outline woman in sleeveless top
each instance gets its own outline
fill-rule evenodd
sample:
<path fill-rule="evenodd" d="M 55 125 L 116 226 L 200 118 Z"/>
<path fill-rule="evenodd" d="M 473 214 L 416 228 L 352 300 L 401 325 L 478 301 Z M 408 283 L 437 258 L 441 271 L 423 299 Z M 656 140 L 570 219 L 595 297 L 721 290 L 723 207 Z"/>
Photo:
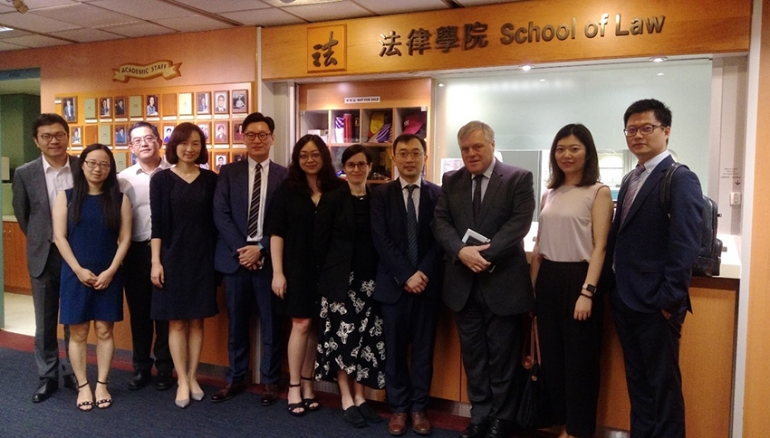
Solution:
<path fill-rule="evenodd" d="M 131 206 L 128 198 L 120 193 L 116 173 L 115 161 L 109 148 L 100 144 L 91 144 L 80 155 L 80 169 L 73 169 L 73 188 L 58 193 L 52 214 L 55 243 L 64 261 L 61 271 L 60 322 L 70 327 L 69 355 L 78 385 L 77 409 L 88 412 L 94 408 L 105 409 L 112 405 L 112 399 L 107 389 L 108 375 L 114 352 L 113 330 L 114 322 L 123 320 L 123 284 L 120 267 L 131 243 Z M 90 388 L 86 374 L 87 339 L 91 321 L 94 321 L 94 330 L 97 336 L 96 352 L 98 373 L 95 389 L 96 403 Z"/>
<path fill-rule="evenodd" d="M 605 257 L 607 237 L 613 213 L 613 204 L 609 188 L 599 182 L 598 156 L 591 133 L 584 125 L 571 124 L 562 128 L 555 136 L 550 152 L 550 165 L 551 175 L 547 191 L 542 198 L 537 241 L 533 253 L 531 273 L 535 291 L 542 360 L 542 375 L 547 391 L 553 423 L 564 426 L 558 438 L 593 436 L 596 426 L 596 413 L 599 379 L 599 363 L 602 323 L 602 300 L 596 287 Z"/>

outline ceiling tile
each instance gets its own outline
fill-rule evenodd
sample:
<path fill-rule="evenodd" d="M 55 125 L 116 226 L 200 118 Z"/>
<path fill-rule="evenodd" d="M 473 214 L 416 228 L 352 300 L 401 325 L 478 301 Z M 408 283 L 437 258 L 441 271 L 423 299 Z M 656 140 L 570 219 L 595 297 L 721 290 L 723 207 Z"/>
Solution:
<path fill-rule="evenodd" d="M 180 4 L 183 3 L 199 9 L 214 13 L 243 11 L 268 8 L 270 6 L 261 1 L 255 0 L 221 0 L 217 1 L 205 0 L 178 0 Z"/>
<path fill-rule="evenodd" d="M 450 7 L 442 0 L 422 0 L 418 1 L 410 0 L 390 0 L 386 2 L 381 0 L 354 0 L 355 3 L 379 15 L 397 14 L 404 13 L 421 11 L 447 9 Z"/>
<path fill-rule="evenodd" d="M 0 13 L 15 12 L 15 10 L 13 6 L 10 6 L 10 4 L 8 4 L 8 7 L 4 1 L 3 4 L 0 4 Z"/>
<path fill-rule="evenodd" d="M 191 32 L 217 29 L 232 28 L 233 26 L 223 22 L 199 15 L 180 18 L 174 18 L 155 20 L 154 21 L 162 25 L 181 32 Z"/>
<path fill-rule="evenodd" d="M 32 48 L 39 47 L 47 47 L 67 44 L 69 42 L 41 35 L 27 35 L 24 36 L 6 39 L 3 42 L 14 44 Z"/>
<path fill-rule="evenodd" d="M 151 23 L 144 22 L 132 23 L 132 24 L 112 26 L 103 29 L 107 31 L 129 37 L 140 37 L 172 33 L 176 32 L 172 29 Z"/>
<path fill-rule="evenodd" d="M 239 22 L 245 25 L 250 25 L 268 27 L 284 25 L 305 23 L 305 21 L 280 9 L 272 8 L 266 9 L 238 12 L 223 13 L 222 16 Z"/>
<path fill-rule="evenodd" d="M 8 31 L 0 32 L 0 39 L 3 39 L 27 35 L 30 33 L 18 30 L 10 30 L 12 31 Z"/>
<path fill-rule="evenodd" d="M 77 4 L 72 6 L 68 6 L 46 9 L 35 12 L 37 14 L 46 17 L 78 25 L 87 28 L 94 28 L 129 23 L 137 21 L 138 20 L 134 17 L 110 11 L 87 4 Z"/>
<path fill-rule="evenodd" d="M 511 3 L 525 0 L 454 0 L 455 2 L 464 6 L 475 6 L 491 4 L 507 3 Z"/>
<path fill-rule="evenodd" d="M 311 22 L 343 19 L 372 16 L 372 13 L 361 7 L 349 1 L 311 5 L 289 6 L 281 9 L 287 12 Z"/>
<path fill-rule="evenodd" d="M 178 6 L 155 0 L 133 0 L 129 1 L 121 0 L 100 0 L 89 3 L 92 5 L 112 11 L 147 20 L 156 21 L 160 19 L 185 17 L 195 14 L 193 12 Z"/>
<path fill-rule="evenodd" d="M 77 30 L 72 30 L 53 33 L 51 35 L 69 39 L 80 42 L 88 42 L 112 40 L 124 38 L 123 36 L 97 29 L 75 29 Z"/>
<path fill-rule="evenodd" d="M 79 3 L 73 0 L 24 0 L 24 2 L 29 8 L 31 10 L 41 9 L 46 8 L 59 6 L 72 5 Z"/>
<path fill-rule="evenodd" d="M 0 25 L 6 26 L 11 28 L 43 33 L 74 29 L 80 27 L 75 25 L 56 20 L 43 17 L 31 12 L 23 14 L 14 13 L 10 14 L 0 14 Z"/>
<path fill-rule="evenodd" d="M 6 51 L 13 50 L 24 49 L 28 48 L 26 46 L 22 46 L 20 45 L 7 43 L 3 41 L 0 41 L 0 51 Z"/>

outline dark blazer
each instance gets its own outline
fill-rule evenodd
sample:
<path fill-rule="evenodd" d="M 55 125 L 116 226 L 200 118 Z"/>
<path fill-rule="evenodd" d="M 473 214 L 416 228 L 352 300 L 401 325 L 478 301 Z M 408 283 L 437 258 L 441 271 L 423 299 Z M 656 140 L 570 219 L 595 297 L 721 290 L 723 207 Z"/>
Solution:
<path fill-rule="evenodd" d="M 316 261 L 320 273 L 319 277 L 318 292 L 333 301 L 338 302 L 344 301 L 348 290 L 349 276 L 351 271 L 354 243 L 358 237 L 355 232 L 355 213 L 353 201 L 348 184 L 343 184 L 338 188 L 324 193 L 317 207 L 313 243 Z M 367 196 L 372 194 L 367 186 Z"/>
<path fill-rule="evenodd" d="M 372 237 L 379 256 L 379 261 L 373 298 L 386 304 L 395 304 L 403 292 L 406 281 L 418 270 L 423 272 L 429 279 L 428 285 L 423 294 L 432 296 L 440 294 L 442 281 L 441 256 L 442 252 L 432 233 L 430 226 L 441 191 L 439 186 L 425 180 L 421 182 L 418 218 L 418 264 L 414 267 L 408 260 L 407 214 L 400 179 L 386 184 L 372 190 L 371 205 Z"/>
<path fill-rule="evenodd" d="M 697 176 L 687 168 L 679 168 L 673 176 L 671 188 L 671 206 L 670 217 L 661 204 L 659 197 L 661 180 L 673 161 L 670 155 L 657 165 L 639 190 L 624 223 L 619 223 L 627 184 L 620 188 L 615 216 L 610 230 L 604 270 L 605 279 L 609 278 L 609 287 L 615 286 L 625 305 L 638 312 L 653 313 L 664 309 L 673 314 L 680 312 L 684 306 L 689 306 L 689 289 L 692 265 L 696 261 L 700 246 L 703 201 L 701 187 Z"/>
<path fill-rule="evenodd" d="M 237 249 L 247 244 L 247 229 L 249 202 L 248 196 L 249 190 L 248 160 L 238 161 L 221 167 L 214 197 L 214 220 L 218 233 L 218 237 L 215 252 L 215 269 L 224 274 L 231 274 L 236 272 L 239 266 Z M 271 161 L 269 165 L 267 188 L 264 210 L 263 230 L 275 190 L 288 175 L 287 169 Z M 270 235 L 264 234 L 262 239 L 259 243 L 268 251 L 270 246 Z M 265 263 L 269 263 L 269 257 L 265 257 Z"/>
<path fill-rule="evenodd" d="M 52 228 L 52 217 L 43 165 L 43 157 L 41 156 L 36 159 L 17 168 L 15 172 L 12 187 L 13 196 L 12 203 L 19 226 L 26 236 L 27 240 L 27 261 L 30 277 L 38 277 L 42 274 L 46 264 L 53 237 Z M 69 156 L 69 162 L 72 173 L 78 172 L 79 160 L 75 157 Z"/>
<path fill-rule="evenodd" d="M 465 305 L 474 284 L 483 296 L 489 308 L 497 315 L 511 315 L 527 312 L 535 305 L 528 265 L 522 241 L 530 229 L 535 206 L 532 172 L 496 161 L 482 202 L 479 223 L 474 223 L 472 204 L 472 175 L 464 168 L 444 175 L 441 196 L 436 208 L 432 228 L 435 236 L 445 253 L 445 269 L 443 299 L 449 308 L 458 313 Z M 457 254 L 465 246 L 462 239 L 468 227 L 491 239 L 491 246 L 480 254 L 495 266 L 492 272 L 474 273 L 459 261 Z"/>

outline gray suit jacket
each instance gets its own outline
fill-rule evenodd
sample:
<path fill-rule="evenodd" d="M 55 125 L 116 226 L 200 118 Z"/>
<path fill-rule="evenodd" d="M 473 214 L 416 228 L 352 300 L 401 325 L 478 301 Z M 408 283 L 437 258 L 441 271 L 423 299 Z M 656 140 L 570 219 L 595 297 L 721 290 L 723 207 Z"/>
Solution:
<path fill-rule="evenodd" d="M 472 175 L 464 168 L 444 175 L 441 194 L 435 212 L 432 228 L 436 239 L 445 251 L 445 269 L 443 299 L 450 309 L 456 312 L 463 309 L 474 286 L 479 290 L 492 312 L 497 315 L 510 315 L 528 312 L 535 303 L 523 241 L 530 228 L 535 205 L 532 173 L 524 169 L 504 164 L 498 161 L 495 165 L 482 202 L 479 223 L 474 222 L 472 204 Z M 491 239 L 491 246 L 480 254 L 495 266 L 493 271 L 475 274 L 456 257 L 465 244 L 461 240 L 468 227 Z"/>
<path fill-rule="evenodd" d="M 41 156 L 36 159 L 17 168 L 15 172 L 12 184 L 14 213 L 21 229 L 25 234 L 27 239 L 27 260 L 30 277 L 38 277 L 43 273 L 49 253 L 53 238 L 52 225 L 52 219 L 43 165 L 43 157 Z M 74 174 L 77 168 L 78 158 L 70 156 L 70 166 Z"/>

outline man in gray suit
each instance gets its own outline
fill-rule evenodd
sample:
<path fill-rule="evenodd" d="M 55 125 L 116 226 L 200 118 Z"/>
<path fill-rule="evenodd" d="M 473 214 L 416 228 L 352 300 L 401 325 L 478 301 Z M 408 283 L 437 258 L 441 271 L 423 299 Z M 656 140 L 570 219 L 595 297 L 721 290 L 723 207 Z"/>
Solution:
<path fill-rule="evenodd" d="M 72 187 L 72 173 L 78 164 L 78 159 L 67 155 L 69 140 L 69 125 L 59 114 L 41 114 L 33 124 L 33 140 L 42 153 L 40 157 L 16 169 L 12 184 L 14 212 L 20 227 L 27 237 L 27 256 L 28 268 L 31 279 L 36 328 L 35 335 L 35 357 L 40 381 L 38 389 L 33 393 L 33 402 L 43 402 L 58 388 L 59 366 L 64 374 L 64 386 L 73 389 L 78 389 L 68 358 L 59 359 L 57 335 L 61 257 L 56 247 L 52 242 L 52 220 L 51 211 L 55 197 L 61 191 Z M 64 326 L 65 344 L 69 341 L 69 329 Z"/>
<path fill-rule="evenodd" d="M 529 231 L 535 204 L 532 172 L 498 162 L 494 157 L 494 132 L 487 124 L 473 120 L 461 128 L 457 136 L 464 167 L 443 177 L 442 192 L 436 208 L 432 228 L 436 239 L 446 252 L 443 300 L 455 313 L 468 383 L 467 390 L 471 406 L 471 424 L 460 434 L 462 438 L 487 438 L 509 437 L 514 426 L 517 391 L 512 381 L 521 348 L 520 319 L 533 307 L 534 297 L 522 240 Z M 489 239 L 488 243 L 462 241 L 469 229 Z"/>

